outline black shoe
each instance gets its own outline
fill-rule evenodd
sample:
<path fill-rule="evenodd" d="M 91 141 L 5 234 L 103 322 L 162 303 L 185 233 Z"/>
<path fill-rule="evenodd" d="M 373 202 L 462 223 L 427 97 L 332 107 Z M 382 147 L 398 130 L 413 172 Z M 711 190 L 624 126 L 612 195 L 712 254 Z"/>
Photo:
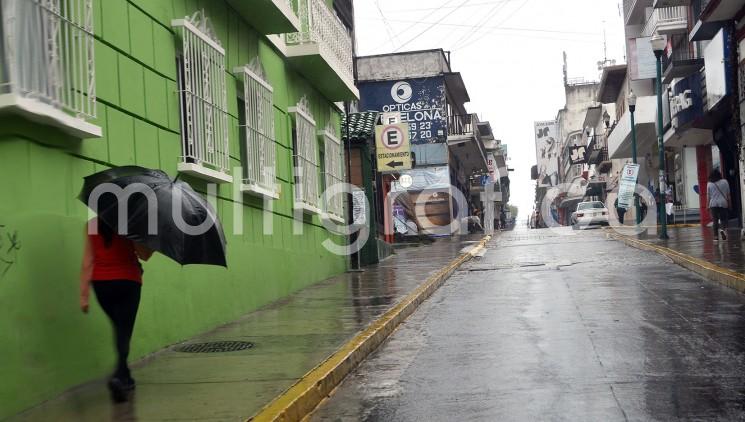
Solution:
<path fill-rule="evenodd" d="M 110 392 L 112 400 L 117 403 L 121 403 L 127 401 L 127 390 L 126 386 L 124 382 L 118 378 L 114 377 L 109 380 L 108 385 Z"/>

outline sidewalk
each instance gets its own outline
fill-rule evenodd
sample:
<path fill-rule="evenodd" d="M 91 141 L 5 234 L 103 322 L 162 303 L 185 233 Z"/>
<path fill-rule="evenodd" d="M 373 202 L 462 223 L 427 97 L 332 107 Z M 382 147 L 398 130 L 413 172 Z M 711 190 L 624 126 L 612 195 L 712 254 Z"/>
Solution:
<path fill-rule="evenodd" d="M 711 263 L 728 270 L 745 273 L 745 252 L 742 248 L 744 244 L 740 237 L 739 229 L 732 229 L 728 231 L 728 240 L 716 242 L 711 227 L 697 227 L 668 228 L 669 240 L 661 240 L 654 235 L 647 235 L 639 237 L 639 239 L 654 245 L 662 246 L 683 254 Z"/>
<path fill-rule="evenodd" d="M 739 229 L 732 229 L 728 231 L 728 239 L 724 241 L 716 241 L 711 227 L 696 227 L 676 227 L 668 228 L 669 239 L 665 240 L 659 239 L 656 234 L 630 235 L 619 234 L 613 230 L 609 231 L 610 236 L 622 241 L 628 245 L 640 249 L 656 252 L 669 258 L 674 262 L 700 275 L 709 280 L 724 284 L 745 294 L 745 252 Z"/>
<path fill-rule="evenodd" d="M 380 264 L 368 267 L 362 273 L 346 273 L 307 288 L 285 299 L 252 313 L 233 323 L 189 340 L 185 344 L 216 342 L 250 342 L 252 347 L 237 351 L 218 353 L 187 353 L 176 351 L 177 345 L 135 365 L 134 375 L 138 383 L 137 392 L 130 402 L 114 405 L 110 402 L 104 380 L 86 384 L 11 419 L 19 421 L 77 421 L 128 420 L 135 421 L 186 420 L 215 421 L 246 420 L 392 307 L 432 275 L 455 259 L 464 247 L 475 245 L 481 236 L 437 240 L 432 245 L 403 248 Z M 248 346 L 244 343 L 228 343 L 216 346 Z"/>

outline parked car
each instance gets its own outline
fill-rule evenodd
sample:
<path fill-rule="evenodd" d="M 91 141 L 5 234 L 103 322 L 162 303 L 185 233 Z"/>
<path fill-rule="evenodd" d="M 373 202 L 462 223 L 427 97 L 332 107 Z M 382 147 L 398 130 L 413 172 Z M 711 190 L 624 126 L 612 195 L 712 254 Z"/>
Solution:
<path fill-rule="evenodd" d="M 586 202 L 582 202 L 578 204 L 575 212 L 571 216 L 571 222 L 574 229 L 581 229 L 595 225 L 600 226 L 605 226 L 609 225 L 609 214 L 608 210 L 602 202 L 598 201 L 590 201 Z"/>

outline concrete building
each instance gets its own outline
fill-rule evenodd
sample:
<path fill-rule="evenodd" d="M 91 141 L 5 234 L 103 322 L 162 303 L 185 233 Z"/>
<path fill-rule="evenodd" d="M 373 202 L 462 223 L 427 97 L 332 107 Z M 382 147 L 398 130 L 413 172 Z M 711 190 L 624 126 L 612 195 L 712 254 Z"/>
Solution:
<path fill-rule="evenodd" d="M 624 16 L 628 63 L 625 78 L 619 78 L 622 69 L 609 69 L 607 75 L 609 82 L 601 93 L 604 102 L 616 103 L 617 121 L 608 140 L 609 155 L 613 158 L 630 159 L 631 127 L 627 98 L 632 90 L 638 97 L 635 116 L 640 173 L 638 182 L 653 191 L 659 188 L 659 165 L 657 155 L 657 105 L 655 91 L 655 59 L 649 40 L 656 33 L 666 38 L 667 46 L 662 56 L 663 88 L 663 122 L 665 157 L 665 182 L 673 191 L 676 221 L 701 221 L 704 225 L 710 221 L 705 193 L 708 173 L 715 168 L 720 169 L 733 187 L 733 203 L 740 210 L 738 147 L 740 135 L 738 127 L 739 113 L 732 113 L 738 104 L 734 63 L 737 63 L 732 20 L 728 23 L 711 18 L 715 11 L 732 10 L 735 2 L 660 0 L 624 0 Z M 728 4 L 720 9 L 719 2 Z"/>
<path fill-rule="evenodd" d="M 4 334 L 0 352 L 0 420 L 80 383 L 105 376 L 114 363 L 109 323 L 95 305 L 89 317 L 78 312 L 78 279 L 87 209 L 76 198 L 84 176 L 115 166 L 132 164 L 161 169 L 174 178 L 179 175 L 202 193 L 209 192 L 209 182 L 218 184 L 215 204 L 228 240 L 228 268 L 181 266 L 159 255 L 145 265 L 145 285 L 130 358 L 136 359 L 229 321 L 309 285 L 346 270 L 348 261 L 321 246 L 326 239 L 341 244 L 343 239 L 325 229 L 320 218 L 345 219 L 344 201 L 322 199 L 323 188 L 344 178 L 340 142 L 341 113 L 335 102 L 358 99 L 353 76 L 352 8 L 349 0 L 256 1 L 216 0 L 65 0 L 55 12 L 47 8 L 61 2 L 3 1 L 0 22 L 0 193 L 0 331 Z"/>
<path fill-rule="evenodd" d="M 461 231 L 461 221 L 477 208 L 483 209 L 483 205 L 470 202 L 473 177 L 487 174 L 487 153 L 483 139 L 493 139 L 492 133 L 481 133 L 487 126 L 481 125 L 477 115 L 466 110 L 466 105 L 470 99 L 461 75 L 451 69 L 449 54 L 440 49 L 359 57 L 356 62 L 357 76 L 361 97 L 359 107 L 361 111 L 375 111 L 383 113 L 399 113 L 402 121 L 408 123 L 415 167 L 405 172 L 392 171 L 384 175 L 383 190 L 385 197 L 391 191 L 397 199 L 386 212 L 386 233 L 396 232 L 406 235 L 445 235 Z M 414 181 L 412 186 L 404 187 L 395 181 L 402 174 L 409 174 Z"/>

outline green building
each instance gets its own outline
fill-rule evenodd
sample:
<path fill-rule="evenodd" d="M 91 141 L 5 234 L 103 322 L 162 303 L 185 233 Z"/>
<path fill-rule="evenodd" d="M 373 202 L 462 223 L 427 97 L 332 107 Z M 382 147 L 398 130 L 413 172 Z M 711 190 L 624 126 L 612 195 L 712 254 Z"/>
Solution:
<path fill-rule="evenodd" d="M 346 270 L 347 258 L 330 253 L 321 243 L 327 239 L 342 243 L 323 226 L 322 215 L 338 221 L 346 214 L 342 198 L 322 199 L 323 188 L 344 179 L 338 102 L 357 99 L 352 70 L 351 1 L 301 0 L 0 0 L 0 334 L 0 420 L 83 382 L 108 375 L 114 361 L 109 323 L 98 308 L 84 316 L 78 309 L 78 278 L 87 208 L 76 199 L 83 176 L 114 166 L 133 164 L 160 169 L 186 180 L 204 194 L 217 185 L 215 203 L 228 239 L 228 268 L 180 266 L 160 255 L 145 264 L 143 295 L 132 346 L 135 359 L 227 322 L 311 284 Z"/>

